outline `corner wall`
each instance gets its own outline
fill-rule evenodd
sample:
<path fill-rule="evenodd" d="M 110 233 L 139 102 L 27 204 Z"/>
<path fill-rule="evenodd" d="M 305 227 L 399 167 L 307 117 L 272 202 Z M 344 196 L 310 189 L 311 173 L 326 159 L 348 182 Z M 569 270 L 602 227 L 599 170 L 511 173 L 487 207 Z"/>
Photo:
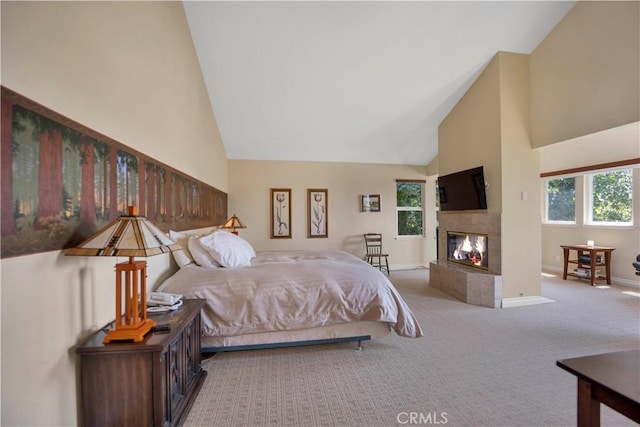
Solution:
<path fill-rule="evenodd" d="M 204 84 L 181 2 L 19 2 L 1 1 L 2 84 L 66 116 L 219 189 L 227 192 L 227 160 Z M 127 258 L 105 258 L 66 257 L 56 251 L 7 259 L 0 261 L 2 285 L 1 315 L 2 319 L 1 425 L 65 426 L 78 425 L 78 377 L 75 347 L 89 334 L 113 319 L 115 312 L 114 265 Z M 149 285 L 157 285 L 171 266 L 170 254 L 149 258 Z"/>
<path fill-rule="evenodd" d="M 502 183 L 502 257 L 503 297 L 508 298 L 516 298 L 528 296 L 537 296 L 541 294 L 541 222 L 539 212 L 540 203 L 539 182 L 539 153 L 531 148 L 530 131 L 529 55 L 500 52 L 498 56 L 500 67 L 500 106 Z"/>

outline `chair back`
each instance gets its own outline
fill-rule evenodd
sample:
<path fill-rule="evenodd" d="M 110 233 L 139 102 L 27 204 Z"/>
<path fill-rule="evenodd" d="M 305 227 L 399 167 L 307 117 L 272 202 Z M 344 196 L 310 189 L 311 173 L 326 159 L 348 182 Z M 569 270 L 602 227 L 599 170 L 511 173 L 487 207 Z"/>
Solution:
<path fill-rule="evenodd" d="M 365 233 L 364 236 L 367 256 L 378 255 L 382 254 L 382 233 Z"/>

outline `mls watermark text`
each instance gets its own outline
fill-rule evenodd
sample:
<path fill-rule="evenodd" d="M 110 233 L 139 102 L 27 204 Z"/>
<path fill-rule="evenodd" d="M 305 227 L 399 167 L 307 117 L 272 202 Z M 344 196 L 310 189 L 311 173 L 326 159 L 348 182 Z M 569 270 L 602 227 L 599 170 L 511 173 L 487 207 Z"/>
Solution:
<path fill-rule="evenodd" d="M 433 411 L 431 412 L 401 412 L 397 414 L 396 419 L 397 423 L 403 425 L 442 425 L 447 424 L 448 421 L 446 412 L 437 412 Z"/>

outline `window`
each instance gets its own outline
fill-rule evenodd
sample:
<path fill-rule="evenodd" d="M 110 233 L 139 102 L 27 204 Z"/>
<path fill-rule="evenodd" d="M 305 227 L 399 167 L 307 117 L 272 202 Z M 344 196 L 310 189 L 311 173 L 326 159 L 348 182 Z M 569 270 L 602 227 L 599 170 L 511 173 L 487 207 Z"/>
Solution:
<path fill-rule="evenodd" d="M 633 184 L 632 169 L 630 168 L 586 175 L 586 221 L 588 224 L 601 225 L 632 225 L 633 210 L 632 197 L 632 190 Z"/>
<path fill-rule="evenodd" d="M 397 208 L 397 230 L 398 236 L 422 236 L 424 228 L 423 202 L 424 182 L 404 181 L 399 180 L 396 184 Z"/>
<path fill-rule="evenodd" d="M 571 171 L 575 176 L 548 174 L 546 179 L 542 181 L 542 188 L 544 192 L 544 222 L 550 224 L 581 224 L 595 226 L 632 226 L 634 222 L 633 200 L 634 178 L 638 167 L 635 162 L 624 165 L 611 165 L 599 168 L 593 167 Z"/>
<path fill-rule="evenodd" d="M 575 200 L 576 177 L 566 177 L 564 178 L 548 179 L 546 187 L 546 222 L 567 223 L 576 223 L 576 217 Z"/>

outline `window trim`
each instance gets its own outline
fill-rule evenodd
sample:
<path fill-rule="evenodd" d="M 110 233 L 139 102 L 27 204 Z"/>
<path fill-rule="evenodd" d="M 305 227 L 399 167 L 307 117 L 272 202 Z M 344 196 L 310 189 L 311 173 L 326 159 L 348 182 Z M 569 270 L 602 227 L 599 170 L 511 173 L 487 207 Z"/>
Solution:
<path fill-rule="evenodd" d="M 556 225 L 566 225 L 570 226 L 577 225 L 577 212 L 578 214 L 577 201 L 574 207 L 574 220 L 572 221 L 548 220 L 548 216 L 549 200 L 548 185 L 549 181 L 558 179 L 573 178 L 575 179 L 574 183 L 577 187 L 577 180 L 578 176 L 574 175 L 563 175 L 561 176 L 550 176 L 543 180 L 543 198 L 544 202 L 542 207 L 543 209 L 542 216 L 542 220 L 543 224 Z M 577 191 L 574 187 L 574 198 Z"/>
<path fill-rule="evenodd" d="M 640 170 L 640 158 L 634 158 L 625 160 L 550 172 L 541 173 L 541 221 L 544 226 L 560 226 L 569 227 L 578 226 L 590 228 L 625 229 L 639 227 L 635 220 L 637 215 L 635 211 L 635 197 L 639 197 L 635 193 L 637 174 L 636 170 Z M 592 175 L 616 171 L 619 170 L 632 170 L 632 213 L 630 222 L 608 222 L 592 221 L 591 217 L 593 208 L 592 201 Z M 581 202 L 578 198 L 576 193 L 576 222 L 558 221 L 547 221 L 548 197 L 547 189 L 549 180 L 555 179 L 571 177 L 576 178 L 576 191 L 579 190 L 578 179 L 583 190 L 580 192 Z"/>
<path fill-rule="evenodd" d="M 618 168 L 622 169 L 626 169 L 625 165 L 632 168 L 640 166 L 640 158 L 634 158 L 618 161 L 592 165 L 564 170 L 544 172 L 540 174 L 541 179 L 554 176 L 577 176 L 584 175 L 590 172 L 595 171 L 605 170 Z"/>
<path fill-rule="evenodd" d="M 583 208 L 583 225 L 593 227 L 604 227 L 608 228 L 613 227 L 618 227 L 625 228 L 634 226 L 634 216 L 633 191 L 633 170 L 638 167 L 637 165 L 618 166 L 607 169 L 598 170 L 583 174 L 584 199 Z M 632 185 L 631 210 L 631 221 L 617 221 L 613 222 L 609 221 L 593 221 L 593 179 L 594 175 L 603 174 L 627 170 L 631 171 Z"/>
<path fill-rule="evenodd" d="M 395 189 L 396 197 L 396 219 L 395 223 L 396 233 L 396 238 L 402 239 L 413 238 L 423 238 L 426 236 L 425 232 L 425 194 L 426 180 L 418 179 L 396 179 L 396 185 Z M 402 184 L 400 183 L 420 184 L 421 188 L 421 200 L 420 207 L 410 207 L 398 206 L 398 184 Z M 399 212 L 405 212 L 407 211 L 418 211 L 422 213 L 421 217 L 422 219 L 422 232 L 419 234 L 414 234 L 404 235 L 399 233 Z"/>

